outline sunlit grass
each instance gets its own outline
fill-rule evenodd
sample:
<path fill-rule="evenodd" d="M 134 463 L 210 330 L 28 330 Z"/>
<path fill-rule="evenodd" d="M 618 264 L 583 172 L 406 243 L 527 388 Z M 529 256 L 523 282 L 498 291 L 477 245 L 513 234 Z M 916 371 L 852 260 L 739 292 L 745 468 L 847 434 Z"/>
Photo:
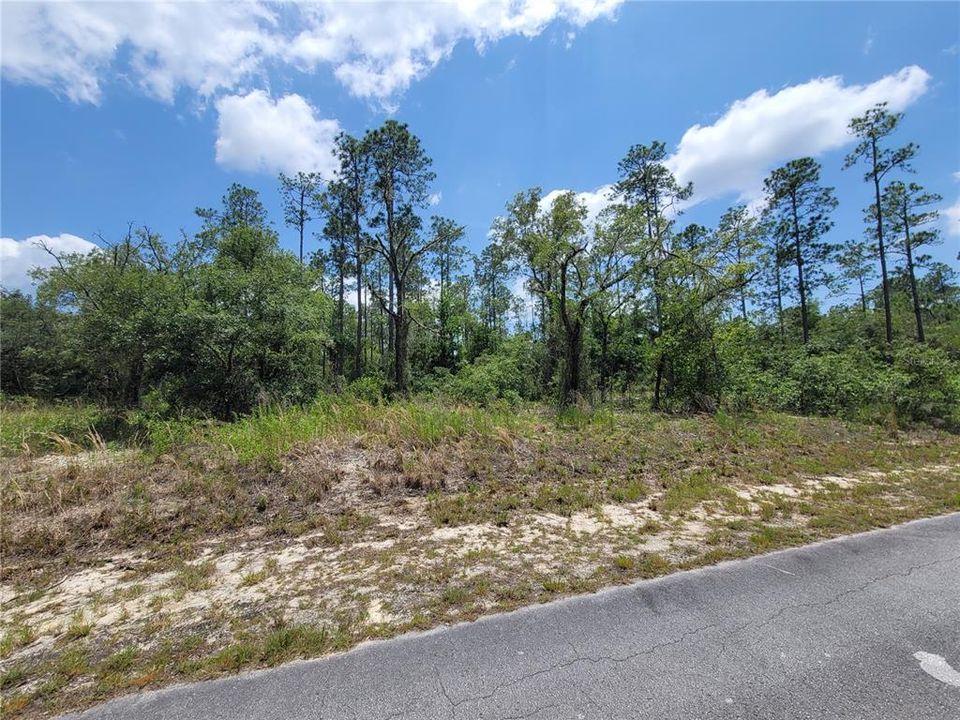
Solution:
<path fill-rule="evenodd" d="M 411 444 L 430 447 L 467 437 L 480 438 L 493 436 L 501 429 L 515 431 L 529 424 L 533 416 L 523 411 L 446 405 L 410 401 L 384 405 L 375 405 L 349 398 L 322 397 L 309 406 L 281 409 L 264 410 L 234 423 L 199 427 L 193 434 L 193 440 L 228 447 L 242 463 L 257 459 L 275 461 L 298 444 L 351 434 L 375 436 L 377 443 L 393 447 Z"/>
<path fill-rule="evenodd" d="M 5 402 L 0 404 L 0 453 L 7 455 L 62 451 L 72 444 L 78 449 L 86 449 L 95 446 L 93 431 L 106 437 L 114 436 L 117 423 L 117 419 L 93 405 L 75 403 L 52 405 L 17 404 Z"/>

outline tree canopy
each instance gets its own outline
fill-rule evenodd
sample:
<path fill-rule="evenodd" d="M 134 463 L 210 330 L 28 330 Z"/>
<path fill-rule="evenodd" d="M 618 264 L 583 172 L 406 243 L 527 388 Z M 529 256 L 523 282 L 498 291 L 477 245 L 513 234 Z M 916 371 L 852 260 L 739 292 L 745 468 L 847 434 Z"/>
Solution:
<path fill-rule="evenodd" d="M 296 233 L 298 253 L 284 251 L 258 192 L 234 183 L 218 208 L 198 208 L 199 232 L 166 242 L 146 227 L 130 227 L 121 238 L 87 254 L 54 255 L 53 267 L 36 271 L 37 297 L 3 292 L 2 393 L 55 400 L 80 396 L 117 408 L 157 414 L 233 418 L 269 403 L 303 403 L 324 392 L 355 392 L 370 399 L 436 392 L 457 400 L 483 403 L 540 400 L 560 405 L 637 401 L 665 411 L 769 409 L 957 425 L 960 419 L 960 297 L 953 269 L 933 262 L 923 249 L 938 241 L 935 206 L 940 197 L 905 177 L 917 146 L 886 147 L 901 118 L 879 105 L 849 126 L 858 142 L 846 165 L 864 162 L 876 195 L 865 215 L 865 239 L 834 238 L 831 217 L 839 202 L 813 158 L 798 158 L 769 173 L 762 207 L 732 206 L 710 227 L 684 222 L 683 211 L 696 189 L 671 174 L 663 142 L 633 145 L 618 164 L 619 178 L 605 207 L 593 216 L 574 192 L 544 194 L 539 186 L 518 191 L 491 224 L 487 243 L 474 254 L 463 245 L 468 229 L 452 218 L 427 215 L 436 177 L 422 141 L 404 124 L 391 120 L 357 138 L 343 132 L 334 143 L 338 172 L 328 179 L 309 172 L 278 178 L 284 224 Z"/>

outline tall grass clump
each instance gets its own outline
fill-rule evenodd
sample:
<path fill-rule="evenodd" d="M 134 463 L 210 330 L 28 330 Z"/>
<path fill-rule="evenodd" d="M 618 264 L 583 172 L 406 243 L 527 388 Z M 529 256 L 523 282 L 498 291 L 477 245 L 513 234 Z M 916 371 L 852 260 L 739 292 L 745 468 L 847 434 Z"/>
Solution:
<path fill-rule="evenodd" d="M 390 446 L 414 446 L 433 447 L 443 442 L 468 437 L 478 438 L 492 436 L 501 430 L 517 431 L 528 417 L 514 408 L 453 406 L 421 401 L 406 401 L 377 405 L 346 395 L 335 396 L 322 396 L 305 406 L 263 408 L 232 423 L 195 426 L 192 441 L 227 447 L 241 462 L 260 460 L 275 462 L 299 443 L 307 443 L 329 438 L 353 435 L 371 435 Z M 163 429 L 154 434 L 162 438 Z"/>
<path fill-rule="evenodd" d="M 131 430 L 122 416 L 90 404 L 77 403 L 49 404 L 26 402 L 5 401 L 0 404 L 0 454 L 11 455 L 26 453 L 42 453 L 69 449 L 101 449 L 103 439 L 111 440 L 126 437 Z"/>

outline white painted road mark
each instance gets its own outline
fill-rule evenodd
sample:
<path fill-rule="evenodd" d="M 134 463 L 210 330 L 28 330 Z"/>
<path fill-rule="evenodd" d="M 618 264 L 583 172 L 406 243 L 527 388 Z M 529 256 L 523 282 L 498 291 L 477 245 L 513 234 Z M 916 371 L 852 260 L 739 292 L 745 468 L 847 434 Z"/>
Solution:
<path fill-rule="evenodd" d="M 954 670 L 948 662 L 942 657 L 935 654 L 919 651 L 914 654 L 914 658 L 920 662 L 921 669 L 928 674 L 938 680 L 946 684 L 960 688 L 960 672 Z"/>

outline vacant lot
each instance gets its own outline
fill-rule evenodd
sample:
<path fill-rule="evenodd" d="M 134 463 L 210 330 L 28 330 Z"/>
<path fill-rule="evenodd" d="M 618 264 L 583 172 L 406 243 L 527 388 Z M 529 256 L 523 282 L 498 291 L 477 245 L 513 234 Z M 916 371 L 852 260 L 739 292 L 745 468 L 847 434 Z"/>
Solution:
<path fill-rule="evenodd" d="M 135 441 L 105 444 L 92 410 L 8 410 L 4 418 L 2 471 L 3 635 L 0 645 L 0 678 L 5 716 L 40 717 L 90 704 L 118 694 L 336 651 L 371 637 L 381 637 L 741 556 L 960 509 L 960 437 L 931 431 L 897 432 L 827 420 L 779 415 L 671 417 L 631 411 L 553 414 L 537 407 L 478 409 L 411 403 L 378 407 L 352 401 L 325 400 L 308 409 L 264 415 L 228 425 L 157 423 Z"/>

